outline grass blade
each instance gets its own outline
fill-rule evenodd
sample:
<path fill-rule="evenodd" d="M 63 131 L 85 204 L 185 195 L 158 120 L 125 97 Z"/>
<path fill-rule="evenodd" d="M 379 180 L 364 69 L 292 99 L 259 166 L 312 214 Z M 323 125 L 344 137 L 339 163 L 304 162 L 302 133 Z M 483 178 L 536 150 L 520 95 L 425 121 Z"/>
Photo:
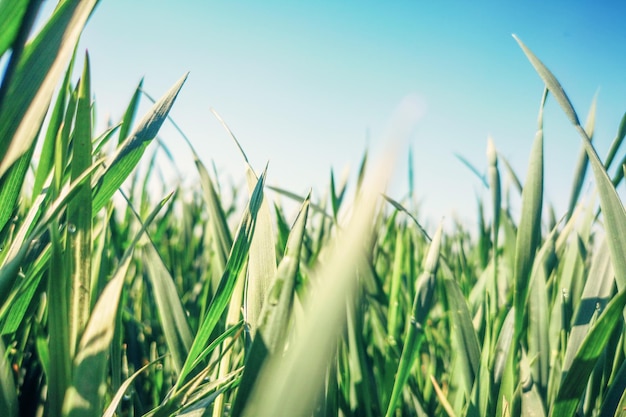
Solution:
<path fill-rule="evenodd" d="M 73 199 L 69 202 L 67 210 L 67 251 L 71 253 L 70 264 L 71 275 L 70 280 L 70 304 L 69 319 L 70 353 L 73 357 L 84 328 L 88 320 L 91 306 L 90 294 L 91 290 L 91 255 L 92 205 L 90 180 L 92 176 L 88 176 L 84 183 L 79 186 Z M 91 99 L 89 58 L 86 53 L 83 73 L 80 83 L 74 132 L 72 138 L 73 150 L 70 168 L 71 181 L 73 182 L 89 169 L 92 163 L 91 121 Z"/>
<path fill-rule="evenodd" d="M 145 116 L 134 131 L 121 145 L 104 172 L 99 175 L 94 186 L 92 209 L 95 214 L 108 202 L 111 197 L 127 178 L 140 160 L 146 148 L 157 134 L 186 79 L 186 74 L 157 102 Z"/>

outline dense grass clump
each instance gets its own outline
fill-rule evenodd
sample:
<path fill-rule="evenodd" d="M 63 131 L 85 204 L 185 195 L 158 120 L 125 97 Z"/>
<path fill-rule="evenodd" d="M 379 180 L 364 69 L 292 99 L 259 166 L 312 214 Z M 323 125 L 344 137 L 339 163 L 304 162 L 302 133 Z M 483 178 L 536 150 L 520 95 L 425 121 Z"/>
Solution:
<path fill-rule="evenodd" d="M 39 2 L 9 1 L 0 3 L 0 54 L 8 61 L 0 92 L 0 416 L 188 415 L 237 416 L 527 416 L 622 415 L 626 406 L 626 377 L 624 311 L 626 300 L 626 212 L 616 188 L 622 183 L 626 158 L 619 150 L 626 133 L 626 117 L 622 121 L 607 157 L 600 160 L 592 144 L 594 117 L 584 127 L 556 78 L 522 42 L 515 38 L 545 85 L 526 178 L 522 182 L 489 140 L 487 151 L 485 184 L 491 191 L 489 200 L 478 202 L 477 231 L 458 224 L 451 230 L 424 230 L 414 199 L 387 196 L 381 172 L 389 172 L 390 161 L 371 168 L 367 153 L 363 158 L 355 184 L 337 183 L 331 173 L 328 198 L 319 199 L 265 186 L 266 172 L 256 172 L 246 163 L 247 190 L 226 189 L 193 149 L 200 187 L 164 190 L 162 200 L 152 198 L 157 166 L 146 154 L 185 81 L 183 76 L 139 121 L 134 120 L 140 100 L 147 100 L 139 84 L 119 124 L 95 133 L 89 59 L 85 56 L 79 81 L 73 81 L 77 38 L 97 1 L 61 1 L 47 23 L 27 42 Z M 548 96 L 555 98 L 581 137 L 583 146 L 566 214 L 544 208 L 543 109 Z M 514 215 L 501 191 L 502 174 L 509 175 L 521 198 L 521 215 Z M 588 167 L 595 183 L 594 198 L 580 198 Z M 293 216 L 276 203 L 278 196 L 298 201 L 299 211 Z M 245 204 L 225 196 L 246 194 Z M 144 170 L 134 169 L 145 158 Z"/>

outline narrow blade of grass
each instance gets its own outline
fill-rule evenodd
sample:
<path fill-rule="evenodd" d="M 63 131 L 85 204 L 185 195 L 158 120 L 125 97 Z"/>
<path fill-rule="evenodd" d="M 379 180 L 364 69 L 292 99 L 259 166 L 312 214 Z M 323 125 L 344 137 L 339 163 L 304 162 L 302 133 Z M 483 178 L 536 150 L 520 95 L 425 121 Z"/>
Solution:
<path fill-rule="evenodd" d="M 70 257 L 71 272 L 69 323 L 70 351 L 72 358 L 89 316 L 91 305 L 90 297 L 91 285 L 91 261 L 92 243 L 91 239 L 92 221 L 90 175 L 84 183 L 79 186 L 73 199 L 69 202 L 67 212 L 67 246 Z M 80 82 L 75 125 L 72 139 L 73 145 L 73 151 L 70 169 L 71 180 L 75 181 L 92 165 L 91 130 L 92 123 L 91 116 L 91 98 L 89 58 L 86 53 L 85 58 L 84 70 Z"/>

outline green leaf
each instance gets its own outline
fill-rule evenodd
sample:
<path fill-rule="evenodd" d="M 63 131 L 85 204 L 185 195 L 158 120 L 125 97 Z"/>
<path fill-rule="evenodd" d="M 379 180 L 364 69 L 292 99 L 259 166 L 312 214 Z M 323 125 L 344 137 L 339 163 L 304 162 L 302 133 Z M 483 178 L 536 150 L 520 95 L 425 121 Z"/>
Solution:
<path fill-rule="evenodd" d="M 570 102 L 562 88 L 554 76 L 544 65 L 520 40 L 516 39 L 542 79 L 578 132 L 583 140 L 583 145 L 590 161 L 599 192 L 601 208 L 605 219 L 605 228 L 609 242 L 609 248 L 619 291 L 623 291 L 626 287 L 626 258 L 624 254 L 626 250 L 626 212 L 618 194 L 612 182 L 598 156 L 586 132 L 580 125 L 576 114 Z"/>
<path fill-rule="evenodd" d="M 114 331 L 114 325 L 125 277 L 132 257 L 128 256 L 119 266 L 114 276 L 105 288 L 96 304 L 84 332 L 78 348 L 74 363 L 73 381 L 66 394 L 63 409 L 64 415 L 71 417 L 89 417 L 101 413 L 105 391 L 102 387 L 105 383 L 107 358 Z"/>

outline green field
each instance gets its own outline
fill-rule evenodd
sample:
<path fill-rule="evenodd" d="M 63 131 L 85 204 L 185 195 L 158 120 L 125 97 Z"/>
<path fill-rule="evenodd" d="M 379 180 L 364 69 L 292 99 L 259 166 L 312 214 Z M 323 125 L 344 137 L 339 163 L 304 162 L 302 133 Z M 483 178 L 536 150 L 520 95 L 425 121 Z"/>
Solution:
<path fill-rule="evenodd" d="M 389 196 L 381 172 L 390 172 L 397 155 L 364 155 L 354 183 L 339 183 L 330 172 L 327 197 L 319 199 L 265 186 L 266 172 L 256 172 L 246 163 L 247 188 L 227 188 L 217 172 L 211 172 L 181 132 L 195 159 L 199 187 L 167 189 L 159 185 L 156 136 L 167 117 L 185 81 L 185 75 L 153 103 L 139 84 L 120 121 L 103 132 L 94 131 L 95 112 L 88 55 L 75 51 L 80 33 L 97 1 L 64 1 L 28 43 L 39 1 L 0 0 L 0 55 L 8 62 L 0 85 L 0 416 L 7 416 L 476 416 L 626 416 L 626 346 L 624 322 L 626 299 L 626 214 L 618 188 L 623 187 L 626 156 L 620 147 L 626 134 L 626 117 L 615 124 L 616 135 L 607 156 L 598 157 L 593 145 L 595 103 L 583 126 L 558 80 L 519 39 L 515 39 L 546 86 L 538 111 L 537 134 L 527 142 L 531 150 L 526 178 L 519 178 L 489 140 L 483 181 L 491 198 L 477 203 L 476 226 L 425 227 L 411 188 L 404 197 Z M 566 213 L 555 213 L 544 197 L 543 110 L 546 99 L 557 102 L 581 138 L 581 152 Z M 505 177 L 522 201 L 515 211 L 501 185 Z M 300 207 L 296 215 L 277 203 L 281 200 L 295 201 Z M 136 114 L 141 101 L 153 105 L 145 115 Z M 583 193 L 583 184 L 591 177 L 593 188 Z M 155 188 L 167 197 L 155 200 Z"/>

